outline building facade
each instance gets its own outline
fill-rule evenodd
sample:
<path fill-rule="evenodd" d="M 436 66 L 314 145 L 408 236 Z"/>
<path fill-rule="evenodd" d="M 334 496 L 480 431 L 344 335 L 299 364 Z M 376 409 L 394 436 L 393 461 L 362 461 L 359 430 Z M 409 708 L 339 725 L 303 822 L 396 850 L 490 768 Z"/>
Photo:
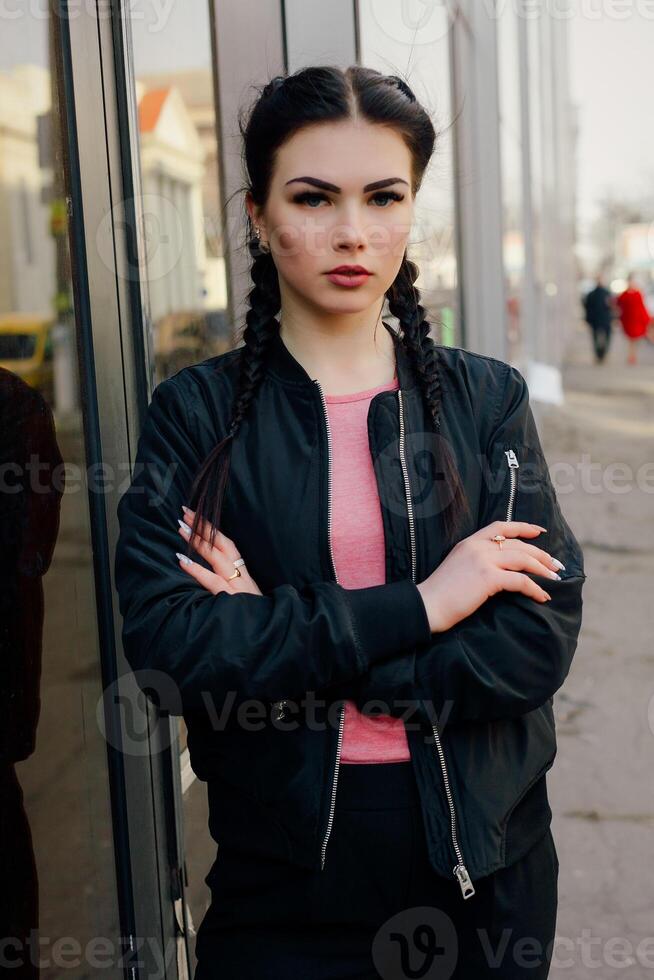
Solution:
<path fill-rule="evenodd" d="M 3 915 L 0 956 L 23 965 L 14 975 L 91 977 L 192 976 L 194 933 L 210 898 L 204 878 L 215 857 L 206 824 L 206 790 L 190 770 L 183 723 L 157 711 L 139 692 L 120 649 L 120 620 L 112 574 L 117 502 L 127 485 L 140 429 L 154 385 L 178 369 L 233 346 L 242 323 L 249 279 L 238 112 L 268 77 L 313 63 L 362 64 L 404 76 L 433 115 L 440 137 L 418 201 L 409 254 L 420 266 L 419 286 L 438 340 L 511 361 L 525 373 L 534 400 L 561 400 L 560 369 L 567 333 L 578 318 L 574 284 L 574 127 L 567 82 L 566 23 L 520 2 L 399 3 L 389 0 L 223 0 L 188 0 L 182 5 L 52 4 L 49 13 L 17 7 L 4 19 L 0 54 L 0 394 L 8 456 L 24 473 L 35 446 L 50 478 L 46 497 L 23 485 L 28 529 L 38 531 L 39 546 L 31 550 L 8 536 L 4 618 L 7 648 L 3 716 L 12 719 L 0 748 L 6 814 L 1 857 L 14 900 Z M 4 493 L 0 532 L 12 526 L 11 494 Z"/>

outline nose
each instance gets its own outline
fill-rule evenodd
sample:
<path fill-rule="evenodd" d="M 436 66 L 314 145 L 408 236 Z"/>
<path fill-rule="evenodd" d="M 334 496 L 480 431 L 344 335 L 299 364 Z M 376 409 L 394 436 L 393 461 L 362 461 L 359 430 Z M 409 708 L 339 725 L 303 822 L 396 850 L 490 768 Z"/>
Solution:
<path fill-rule="evenodd" d="M 365 236 L 361 230 L 349 227 L 346 229 L 340 228 L 334 235 L 333 243 L 337 252 L 349 252 L 358 250 L 365 247 Z"/>
<path fill-rule="evenodd" d="M 358 208 L 354 207 L 334 226 L 332 233 L 332 242 L 335 248 L 340 251 L 349 251 L 366 244 L 366 234 L 364 226 L 364 222 Z"/>

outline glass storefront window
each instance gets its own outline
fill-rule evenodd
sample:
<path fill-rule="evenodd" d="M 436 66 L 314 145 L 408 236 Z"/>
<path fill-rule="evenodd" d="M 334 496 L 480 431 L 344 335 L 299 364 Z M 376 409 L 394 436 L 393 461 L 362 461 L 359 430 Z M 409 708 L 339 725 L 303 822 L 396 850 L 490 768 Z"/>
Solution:
<path fill-rule="evenodd" d="M 536 305 L 534 331 L 536 338 L 544 326 L 543 312 L 545 268 L 544 243 L 544 192 L 542 88 L 544 83 L 543 74 L 541 37 L 543 28 L 541 16 L 527 20 L 527 33 L 529 76 L 529 128 L 531 175 L 531 202 L 533 259 L 534 263 L 533 278 L 534 296 Z"/>
<path fill-rule="evenodd" d="M 0 34 L 0 414 L 0 552 L 2 556 L 0 591 L 0 922 L 2 973 L 22 978 L 123 977 L 106 743 L 96 717 L 102 686 L 84 435 L 78 371 L 78 311 L 74 308 L 69 251 L 68 187 L 65 180 L 60 25 L 55 17 L 22 5 L 3 18 Z"/>
<path fill-rule="evenodd" d="M 498 18 L 498 55 L 503 211 L 503 260 L 505 280 L 506 312 L 507 360 L 514 361 L 520 353 L 523 341 L 522 328 L 523 291 L 525 272 L 525 248 L 523 214 L 522 173 L 523 148 L 521 127 L 518 16 L 514 6 L 508 3 L 502 9 Z"/>
<path fill-rule="evenodd" d="M 449 345 L 461 343 L 455 230 L 455 193 L 453 161 L 450 62 L 450 41 L 451 19 L 447 4 L 430 4 L 414 17 L 409 15 L 409 5 L 373 3 L 360 4 L 361 63 L 388 74 L 398 73 L 407 79 L 417 97 L 430 113 L 438 134 L 435 151 L 416 201 L 414 228 L 410 237 L 409 256 L 420 267 L 420 276 L 416 284 L 421 292 L 423 304 L 434 327 L 435 338 Z"/>
<path fill-rule="evenodd" d="M 140 10 L 131 20 L 138 120 L 143 220 L 145 231 L 145 267 L 142 275 L 147 288 L 155 365 L 155 384 L 183 367 L 233 347 L 233 338 L 227 316 L 227 294 L 218 149 L 211 50 L 209 5 L 193 0 L 156 12 Z"/>
<path fill-rule="evenodd" d="M 146 288 L 156 384 L 182 368 L 234 347 L 234 339 L 227 309 L 226 247 L 220 181 L 220 161 L 215 108 L 215 75 L 212 60 L 210 5 L 191 0 L 163 11 L 139 11 L 130 22 L 138 115 L 139 154 L 146 260 L 141 277 Z M 184 852 L 188 881 L 185 892 L 191 935 L 202 920 L 211 896 L 204 880 L 215 859 L 215 845 L 209 833 L 206 785 L 197 781 L 190 766 L 184 719 L 179 717 L 179 754 L 183 811 Z"/>

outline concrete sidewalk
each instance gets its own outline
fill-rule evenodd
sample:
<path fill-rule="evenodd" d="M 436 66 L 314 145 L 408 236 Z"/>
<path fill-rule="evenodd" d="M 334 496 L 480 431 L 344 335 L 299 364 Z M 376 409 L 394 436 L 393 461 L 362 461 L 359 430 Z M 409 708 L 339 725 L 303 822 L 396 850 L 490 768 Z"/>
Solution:
<path fill-rule="evenodd" d="M 654 602 L 654 347 L 643 340 L 638 367 L 626 366 L 626 345 L 618 327 L 614 329 L 610 353 L 604 364 L 594 365 L 588 327 L 581 321 L 573 331 L 564 372 L 565 406 L 535 406 L 539 429 L 562 510 L 584 549 L 587 580 L 584 587 L 584 616 L 580 641 L 569 676 L 555 698 L 559 752 L 547 780 L 554 817 L 552 829 L 560 859 L 559 912 L 551 978 L 654 978 L 654 653 L 651 640 Z"/>

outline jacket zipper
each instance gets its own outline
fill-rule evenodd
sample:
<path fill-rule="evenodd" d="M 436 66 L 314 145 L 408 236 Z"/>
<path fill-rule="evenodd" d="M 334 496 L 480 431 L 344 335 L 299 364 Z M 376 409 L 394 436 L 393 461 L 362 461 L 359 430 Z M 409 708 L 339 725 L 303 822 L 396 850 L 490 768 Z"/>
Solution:
<path fill-rule="evenodd" d="M 459 883 L 464 900 L 476 893 L 464 862 L 457 836 L 456 815 L 443 749 L 437 724 L 433 722 L 432 729 L 439 758 L 450 815 L 451 839 L 458 863 L 453 867 L 453 873 Z M 410 534 L 412 581 L 416 580 L 416 556 L 415 525 L 405 453 L 405 434 L 402 392 L 399 388 L 398 396 L 400 431 L 399 450 L 406 500 Z M 344 727 L 344 703 L 339 708 L 339 722 L 336 757 L 332 781 L 332 788 L 327 828 L 321 849 L 321 870 L 324 870 L 327 844 L 332 830 Z M 334 580 L 338 582 L 331 541 L 331 486 L 332 460 L 329 421 L 323 391 L 319 381 L 314 379 L 320 394 L 327 435 L 328 463 L 328 544 Z M 506 520 L 511 521 L 516 490 L 518 461 L 513 449 L 505 451 L 510 471 L 510 489 Z M 276 702 L 279 719 L 283 718 L 286 701 Z"/>
<path fill-rule="evenodd" d="M 517 471 L 519 464 L 514 449 L 505 450 L 505 453 L 509 467 L 510 479 L 510 484 L 509 499 L 507 507 L 506 521 L 512 520 L 514 503 L 517 484 Z"/>
<path fill-rule="evenodd" d="M 453 873 L 459 884 L 464 900 L 475 894 L 475 890 L 464 862 L 457 836 L 456 817 L 455 809 L 444 755 L 437 725 L 433 722 L 432 727 L 435 745 L 438 753 L 450 815 L 450 826 L 452 843 L 457 859 L 457 863 L 453 869 Z M 402 390 L 398 389 L 398 398 L 400 431 L 399 452 L 403 476 L 410 531 L 412 566 L 412 581 L 416 581 L 416 552 L 414 519 L 408 472 L 405 455 L 405 434 Z"/>
<path fill-rule="evenodd" d="M 334 818 L 336 794 L 343 737 L 345 706 L 343 701 L 339 709 L 339 721 L 336 757 L 332 781 L 330 807 L 327 826 L 321 849 L 321 870 L 324 870 L 327 844 L 331 833 Z M 328 464 L 328 536 L 329 552 L 334 580 L 338 583 L 338 578 L 332 549 L 331 532 L 332 456 L 329 421 L 323 390 L 319 381 L 314 379 L 320 394 L 327 436 Z"/>

